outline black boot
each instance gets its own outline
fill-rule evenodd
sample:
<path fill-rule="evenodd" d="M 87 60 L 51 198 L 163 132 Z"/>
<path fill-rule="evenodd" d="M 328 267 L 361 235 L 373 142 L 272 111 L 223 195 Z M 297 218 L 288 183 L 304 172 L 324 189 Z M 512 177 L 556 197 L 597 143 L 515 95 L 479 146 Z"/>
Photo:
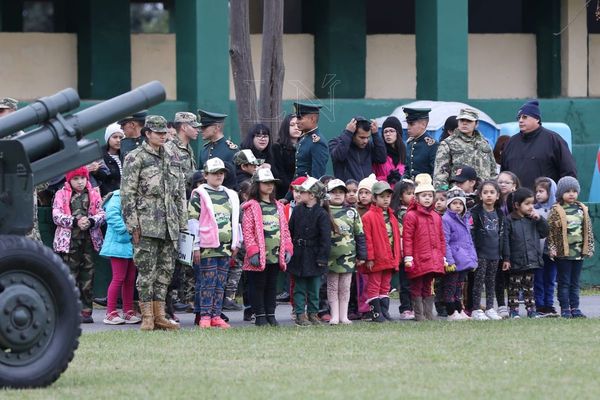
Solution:
<path fill-rule="evenodd" d="M 246 321 L 253 321 L 255 318 L 255 316 L 252 308 L 251 307 L 247 307 L 244 309 L 243 316 L 243 320 Z"/>
<path fill-rule="evenodd" d="M 372 300 L 368 303 L 370 307 L 371 313 L 371 321 L 374 322 L 378 322 L 380 323 L 385 322 L 385 319 L 381 313 L 381 310 L 380 299 L 378 298 Z"/>
<path fill-rule="evenodd" d="M 255 326 L 264 326 L 268 325 L 267 319 L 265 314 L 259 314 L 261 315 L 256 315 Z"/>
<path fill-rule="evenodd" d="M 390 298 L 388 297 L 384 297 L 379 299 L 380 303 L 381 312 L 383 316 L 386 320 L 391 321 L 393 320 L 389 313 Z"/>
<path fill-rule="evenodd" d="M 447 307 L 445 303 L 440 301 L 436 301 L 435 304 L 436 314 L 437 312 L 438 317 L 448 317 L 449 313 L 447 309 Z"/>
<path fill-rule="evenodd" d="M 279 326 L 279 324 L 277 320 L 276 319 L 274 314 L 268 314 L 266 317 L 267 322 L 272 326 Z"/>

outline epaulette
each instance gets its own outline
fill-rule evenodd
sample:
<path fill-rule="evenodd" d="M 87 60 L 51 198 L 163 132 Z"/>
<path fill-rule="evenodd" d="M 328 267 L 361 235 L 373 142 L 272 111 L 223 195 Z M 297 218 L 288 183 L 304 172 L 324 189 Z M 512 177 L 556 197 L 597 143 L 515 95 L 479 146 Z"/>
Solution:
<path fill-rule="evenodd" d="M 426 136 L 425 135 L 424 140 L 428 146 L 431 146 L 435 144 L 437 142 L 434 139 L 428 136 Z"/>
<path fill-rule="evenodd" d="M 225 143 L 226 143 L 229 148 L 229 149 L 234 150 L 238 149 L 238 146 L 230 140 L 228 139 L 226 139 Z"/>
<path fill-rule="evenodd" d="M 311 138 L 314 144 L 315 143 L 316 143 L 320 141 L 321 139 L 322 138 L 318 135 L 313 133 L 311 136 Z"/>

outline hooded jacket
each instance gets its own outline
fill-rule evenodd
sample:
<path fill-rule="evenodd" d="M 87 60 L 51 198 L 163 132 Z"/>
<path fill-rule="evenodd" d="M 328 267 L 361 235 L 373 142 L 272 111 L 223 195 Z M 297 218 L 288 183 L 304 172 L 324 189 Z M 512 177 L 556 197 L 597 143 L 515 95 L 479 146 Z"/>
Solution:
<path fill-rule="evenodd" d="M 522 217 L 513 211 L 505 220 L 503 247 L 503 261 L 510 261 L 511 265 L 509 272 L 515 272 L 520 273 L 539 268 L 543 265 L 542 253 L 540 243 L 540 239 L 545 238 L 548 234 L 548 225 L 545 219 L 540 217 L 539 219 L 535 220 L 528 217 Z"/>
<path fill-rule="evenodd" d="M 477 255 L 471 235 L 469 221 L 471 217 L 468 211 L 462 216 L 448 209 L 442 218 L 445 240 L 446 238 L 446 252 L 445 254 L 447 263 L 456 265 L 457 271 L 461 271 L 476 268 L 478 264 Z"/>
<path fill-rule="evenodd" d="M 106 220 L 107 226 L 105 239 L 99 255 L 106 257 L 112 257 L 129 259 L 133 258 L 133 251 L 132 238 L 127 229 L 121 213 L 121 206 L 120 191 L 116 190 L 108 195 L 103 205 L 106 215 Z"/>
<path fill-rule="evenodd" d="M 554 180 L 550 178 L 546 178 L 550 183 L 550 188 L 547 201 L 542 203 L 535 203 L 534 207 L 539 215 L 548 221 L 549 214 L 552 207 L 556 202 L 555 197 L 556 199 L 556 194 L 557 186 Z M 546 239 L 541 239 L 540 243 L 543 250 L 544 254 L 548 254 L 548 249 L 546 245 Z"/>
<path fill-rule="evenodd" d="M 392 270 L 398 270 L 400 261 L 402 260 L 401 247 L 401 239 L 398 221 L 391 208 L 387 210 L 392 228 L 393 240 L 393 247 L 390 242 L 383 215 L 383 209 L 375 205 L 371 205 L 370 209 L 362 218 L 363 226 L 365 234 L 367 247 L 367 260 L 375 262 L 371 270 L 364 269 L 360 272 L 367 273 L 391 269 Z"/>

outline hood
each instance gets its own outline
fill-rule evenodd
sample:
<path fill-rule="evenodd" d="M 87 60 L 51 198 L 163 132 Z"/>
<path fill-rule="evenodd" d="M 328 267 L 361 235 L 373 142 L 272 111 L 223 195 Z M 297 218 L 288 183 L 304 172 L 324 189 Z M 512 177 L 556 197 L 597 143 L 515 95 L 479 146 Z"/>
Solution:
<path fill-rule="evenodd" d="M 433 210 L 434 206 L 433 204 L 428 208 L 426 208 L 416 201 L 416 199 L 413 199 L 408 207 L 407 211 L 414 210 L 423 214 L 428 214 Z"/>
<path fill-rule="evenodd" d="M 545 178 L 549 180 L 550 184 L 550 189 L 548 195 L 548 199 L 546 202 L 542 203 L 536 203 L 534 206 L 535 209 L 544 209 L 549 210 L 556 202 L 556 196 L 557 186 L 553 179 L 546 177 Z"/>
<path fill-rule="evenodd" d="M 120 198 L 120 190 L 116 190 L 112 192 L 110 192 L 106 195 L 102 201 L 101 207 L 105 210 L 105 206 L 112 197 L 119 198 Z"/>
<path fill-rule="evenodd" d="M 444 215 L 448 215 L 447 219 L 448 218 L 451 218 L 468 227 L 469 225 L 468 220 L 469 222 L 470 216 L 470 215 L 469 211 L 466 211 L 462 216 L 448 209 L 447 209 Z"/>

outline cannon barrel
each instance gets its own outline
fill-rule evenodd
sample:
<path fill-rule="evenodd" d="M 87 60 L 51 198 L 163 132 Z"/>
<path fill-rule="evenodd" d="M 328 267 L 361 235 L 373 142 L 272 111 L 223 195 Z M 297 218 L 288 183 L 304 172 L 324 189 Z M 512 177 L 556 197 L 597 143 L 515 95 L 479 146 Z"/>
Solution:
<path fill-rule="evenodd" d="M 77 108 L 80 104 L 80 99 L 75 89 L 67 88 L 53 95 L 41 98 L 15 112 L 3 117 L 0 127 L 0 138 L 4 137 L 34 125 L 41 124 L 51 118 L 53 118 L 59 113 L 64 113 Z"/>

